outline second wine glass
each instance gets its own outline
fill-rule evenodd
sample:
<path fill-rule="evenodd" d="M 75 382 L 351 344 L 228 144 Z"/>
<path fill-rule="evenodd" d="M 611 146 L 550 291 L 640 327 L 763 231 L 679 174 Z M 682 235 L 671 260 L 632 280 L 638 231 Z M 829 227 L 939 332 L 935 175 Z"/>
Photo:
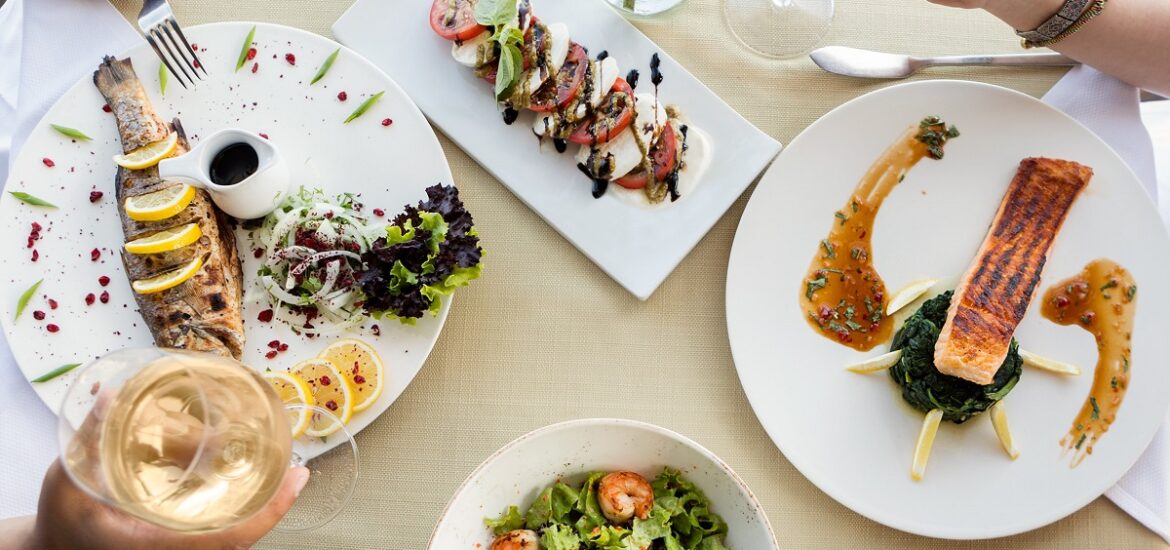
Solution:
<path fill-rule="evenodd" d="M 807 53 L 820 44 L 831 28 L 835 8 L 833 0 L 724 0 L 724 15 L 733 34 L 742 44 L 759 55 L 776 59 L 797 57 Z"/>

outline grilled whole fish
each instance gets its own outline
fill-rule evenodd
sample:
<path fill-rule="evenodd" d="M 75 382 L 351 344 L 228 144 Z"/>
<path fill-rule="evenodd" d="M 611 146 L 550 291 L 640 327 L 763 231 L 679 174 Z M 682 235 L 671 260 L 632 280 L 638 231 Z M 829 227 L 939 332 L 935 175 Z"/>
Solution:
<path fill-rule="evenodd" d="M 189 223 L 198 223 L 203 235 L 197 242 L 177 250 L 158 254 L 138 255 L 122 250 L 121 255 L 126 272 L 131 281 L 153 277 L 186 264 L 196 257 L 204 258 L 202 268 L 196 275 L 176 287 L 157 293 L 135 295 L 140 311 L 158 346 L 216 353 L 239 358 L 245 341 L 241 307 L 242 274 L 233 232 L 225 215 L 216 208 L 205 191 L 198 189 L 192 202 L 176 216 L 159 221 L 147 222 L 131 220 L 126 214 L 123 205 L 126 198 L 149 193 L 181 184 L 159 179 L 157 168 L 134 170 L 119 167 L 115 183 L 120 215 L 126 240 L 132 240 Z M 124 151 L 128 152 L 168 137 L 172 131 L 179 134 L 178 154 L 186 153 L 189 146 L 180 121 L 165 123 L 154 110 L 129 60 L 105 57 L 93 77 L 94 83 L 105 98 L 115 117 Z"/>
<path fill-rule="evenodd" d="M 1015 330 L 1028 308 L 1050 249 L 1073 203 L 1092 176 L 1092 168 L 1070 161 L 1045 158 L 1025 158 L 1020 164 L 1017 173 L 1004 196 L 990 229 L 973 262 L 957 287 L 935 348 L 935 365 L 940 372 L 984 385 L 991 384 L 998 369 L 1005 359 Z"/>

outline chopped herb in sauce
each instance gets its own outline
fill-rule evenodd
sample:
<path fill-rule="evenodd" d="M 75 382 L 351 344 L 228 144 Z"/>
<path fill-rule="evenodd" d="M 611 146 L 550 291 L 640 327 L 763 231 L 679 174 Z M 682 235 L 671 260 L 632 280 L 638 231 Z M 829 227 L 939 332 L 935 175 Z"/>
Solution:
<path fill-rule="evenodd" d="M 1137 291 L 1137 285 L 1131 285 L 1126 289 L 1126 294 L 1127 300 L 1131 301 L 1135 298 Z"/>
<path fill-rule="evenodd" d="M 836 259 L 836 254 L 835 249 L 831 242 L 827 239 L 822 239 L 821 243 L 826 252 L 826 259 Z"/>
<path fill-rule="evenodd" d="M 1099 415 L 1100 411 L 1097 401 L 1095 397 L 1089 397 L 1089 401 L 1092 408 L 1091 419 L 1095 420 L 1099 419 Z"/>
<path fill-rule="evenodd" d="M 1079 450 L 1081 449 L 1087 437 L 1087 434 L 1082 434 L 1077 443 L 1075 446 L 1076 449 Z"/>
<path fill-rule="evenodd" d="M 835 212 L 834 216 L 838 219 L 840 220 L 840 225 L 844 226 L 848 219 L 848 217 L 844 214 L 840 212 Z"/>
<path fill-rule="evenodd" d="M 812 300 L 813 294 L 818 290 L 824 288 L 827 284 L 827 278 L 823 276 L 807 281 L 806 299 Z"/>
<path fill-rule="evenodd" d="M 1101 286 L 1100 289 L 1103 292 L 1109 289 L 1117 287 L 1118 283 L 1116 279 L 1110 279 L 1107 283 Z"/>
<path fill-rule="evenodd" d="M 855 260 L 864 260 L 868 257 L 868 253 L 864 249 L 860 247 L 854 247 L 851 252 L 851 257 Z"/>

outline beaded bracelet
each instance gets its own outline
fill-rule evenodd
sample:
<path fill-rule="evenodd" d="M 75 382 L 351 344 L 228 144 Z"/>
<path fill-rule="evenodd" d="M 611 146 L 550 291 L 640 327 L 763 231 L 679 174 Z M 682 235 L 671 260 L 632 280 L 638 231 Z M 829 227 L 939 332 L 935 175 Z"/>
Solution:
<path fill-rule="evenodd" d="M 1094 0 L 1091 5 L 1066 27 L 1055 35 L 1038 40 L 1025 37 L 1022 43 L 1023 47 L 1027 49 L 1043 47 L 1048 47 L 1064 40 L 1079 30 L 1086 24 L 1102 12 L 1107 4 L 1108 0 Z M 1022 36 L 1027 33 L 1016 32 Z"/>

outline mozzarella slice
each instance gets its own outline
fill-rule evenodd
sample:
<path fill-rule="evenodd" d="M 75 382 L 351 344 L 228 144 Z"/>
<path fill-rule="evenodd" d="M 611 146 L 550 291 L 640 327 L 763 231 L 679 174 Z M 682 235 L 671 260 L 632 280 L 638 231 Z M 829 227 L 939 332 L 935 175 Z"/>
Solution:
<path fill-rule="evenodd" d="M 534 118 L 532 130 L 534 134 L 540 137 L 548 137 L 553 135 L 556 131 L 558 126 L 556 121 L 556 117 L 555 113 L 538 113 Z"/>
<path fill-rule="evenodd" d="M 546 38 L 550 43 L 549 60 L 552 65 L 553 75 L 561 68 L 566 60 L 570 42 L 568 26 L 560 23 L 552 23 L 545 26 Z M 526 90 L 528 94 L 535 93 L 552 75 L 548 74 L 543 67 L 532 67 L 527 71 Z"/>
<path fill-rule="evenodd" d="M 610 165 L 612 169 L 610 179 L 615 180 L 631 172 L 641 165 L 643 158 L 643 151 L 638 145 L 639 138 L 648 150 L 662 130 L 667 120 L 666 110 L 655 98 L 653 94 L 636 94 L 635 99 L 635 118 L 627 129 L 623 130 L 618 137 L 598 147 L 597 155 L 600 159 L 610 155 Z M 591 151 L 591 146 L 582 146 L 576 157 L 579 162 L 587 164 Z"/>
<path fill-rule="evenodd" d="M 457 41 L 452 43 L 452 57 L 460 64 L 472 68 L 476 68 L 488 60 L 487 57 L 490 56 L 491 50 L 483 51 L 490 47 L 491 32 L 484 31 L 475 37 L 469 40 L 460 42 Z"/>
<path fill-rule="evenodd" d="M 577 119 L 584 117 L 590 109 L 596 108 L 608 94 L 619 76 L 619 67 L 614 57 L 606 57 L 603 61 L 594 62 L 594 69 L 592 73 L 592 83 L 590 91 L 590 96 L 587 101 L 578 103 L 575 114 Z"/>

